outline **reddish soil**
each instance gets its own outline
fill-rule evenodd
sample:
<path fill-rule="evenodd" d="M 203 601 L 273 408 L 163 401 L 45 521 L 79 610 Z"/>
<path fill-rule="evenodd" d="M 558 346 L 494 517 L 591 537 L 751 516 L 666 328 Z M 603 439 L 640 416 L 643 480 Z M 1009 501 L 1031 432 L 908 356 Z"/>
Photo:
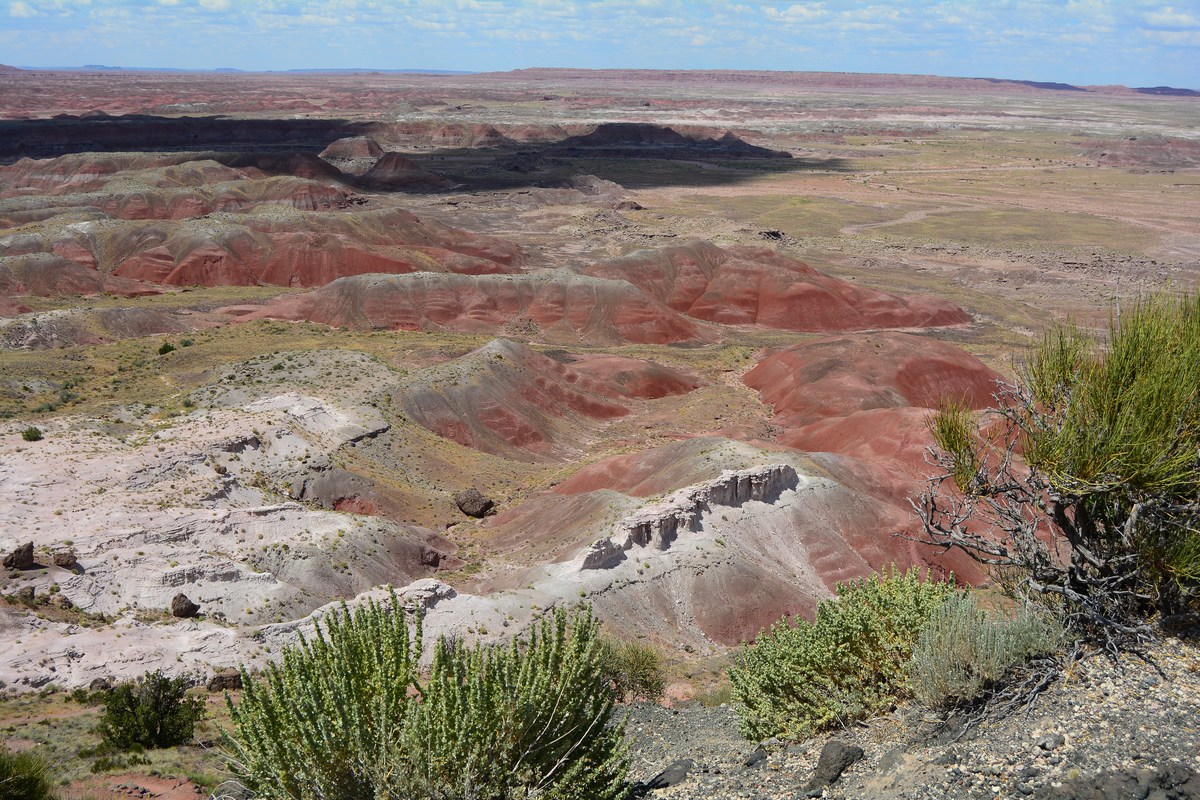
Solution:
<path fill-rule="evenodd" d="M 763 400 L 774 408 L 776 423 L 794 429 L 825 418 L 842 416 L 866 409 L 916 407 L 935 408 L 948 399 L 964 401 L 973 409 L 991 405 L 996 382 L 1001 376 L 958 347 L 930 338 L 895 332 L 837 336 L 790 347 L 766 358 L 744 376 L 744 383 L 758 390 Z"/>
<path fill-rule="evenodd" d="M 639 251 L 625 257 L 595 264 L 585 270 L 586 274 L 628 281 L 676 311 L 695 318 L 725 324 L 749 324 L 800 331 L 837 331 L 889 327 L 918 327 L 954 325 L 971 321 L 963 310 L 944 300 L 926 296 L 901 297 L 859 287 L 816 271 L 803 262 L 767 248 L 744 246 L 723 249 L 705 242 L 698 242 L 657 250 Z"/>
<path fill-rule="evenodd" d="M 334 326 L 412 330 L 443 328 L 478 333 L 501 333 L 510 325 L 549 341 L 605 343 L 628 342 L 659 344 L 692 340 L 701 335 L 694 324 L 625 283 L 555 272 L 526 275 L 458 275 L 425 273 L 393 276 L 367 275 L 340 279 L 309 294 L 282 298 L 244 315 L 245 319 L 274 318 L 311 321 Z"/>

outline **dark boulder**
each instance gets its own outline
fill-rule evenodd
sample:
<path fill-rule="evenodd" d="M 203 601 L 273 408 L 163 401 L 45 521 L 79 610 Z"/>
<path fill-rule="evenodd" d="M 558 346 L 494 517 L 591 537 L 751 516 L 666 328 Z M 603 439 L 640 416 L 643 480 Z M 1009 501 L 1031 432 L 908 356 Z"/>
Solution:
<path fill-rule="evenodd" d="M 180 618 L 189 618 L 194 617 L 199 613 L 200 606 L 191 600 L 183 593 L 176 594 L 171 602 L 171 612 L 173 616 Z"/>
<path fill-rule="evenodd" d="M 3 559 L 3 566 L 10 569 L 24 570 L 33 569 L 36 565 L 33 552 L 33 542 L 29 542 L 19 546 Z"/>
<path fill-rule="evenodd" d="M 481 518 L 488 514 L 495 506 L 495 502 L 484 496 L 475 487 L 467 490 L 459 492 L 454 495 L 454 501 L 463 514 L 476 518 Z"/>
<path fill-rule="evenodd" d="M 211 692 L 240 690 L 243 686 L 242 677 L 240 671 L 234 668 L 227 668 L 214 673 L 207 683 L 207 690 Z"/>
<path fill-rule="evenodd" d="M 846 769 L 864 757 L 864 751 L 859 747 L 851 745 L 835 740 L 830 740 L 822 749 L 814 774 L 806 788 L 809 797 L 819 796 L 824 788 L 832 784 L 838 780 Z"/>

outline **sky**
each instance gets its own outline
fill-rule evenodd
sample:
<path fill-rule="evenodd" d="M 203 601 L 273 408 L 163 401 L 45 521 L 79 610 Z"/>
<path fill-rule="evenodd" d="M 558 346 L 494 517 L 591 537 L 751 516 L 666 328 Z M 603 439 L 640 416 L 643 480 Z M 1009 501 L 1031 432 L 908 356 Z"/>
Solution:
<path fill-rule="evenodd" d="M 29 67 L 101 65 L 198 69 L 411 68 L 481 71 L 534 67 L 795 70 L 921 74 L 1067 82 L 1079 85 L 1171 86 L 1200 89 L 1200 0 L 1183 0 L 1168 4 L 1138 0 L 956 0 L 876 2 L 711 2 L 707 0 L 443 0 L 0 0 L 0 63 Z"/>

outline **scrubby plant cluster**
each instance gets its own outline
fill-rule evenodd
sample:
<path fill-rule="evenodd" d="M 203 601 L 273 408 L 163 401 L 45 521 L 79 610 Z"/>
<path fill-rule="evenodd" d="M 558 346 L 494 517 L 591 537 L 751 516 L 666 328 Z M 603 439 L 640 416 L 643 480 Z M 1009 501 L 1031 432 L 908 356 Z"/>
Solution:
<path fill-rule="evenodd" d="M 1025 609 L 1011 617 L 985 613 L 972 592 L 957 592 L 937 609 L 921 629 L 907 667 L 907 674 L 912 693 L 920 702 L 932 707 L 947 706 L 976 700 L 1002 681 L 1013 669 L 1036 657 L 1052 653 L 1064 644 L 1064 632 L 1056 620 Z"/>
<path fill-rule="evenodd" d="M 601 669 L 598 624 L 587 610 L 571 616 L 560 610 L 535 625 L 525 642 L 469 648 L 443 639 L 436 644 L 427 676 L 418 671 L 422 650 L 419 612 L 412 628 L 394 593 L 388 605 L 372 602 L 330 614 L 315 635 L 284 651 L 281 663 L 269 668 L 262 683 L 243 672 L 244 691 L 239 703 L 230 705 L 234 728 L 227 741 L 232 763 L 255 797 L 295 800 L 394 800 L 424 798 L 617 798 L 625 793 L 622 725 L 612 723 L 614 694 Z"/>
<path fill-rule="evenodd" d="M 929 543 L 960 548 L 983 564 L 1009 570 L 1023 599 L 1063 613 L 1071 630 L 1098 638 L 1113 650 L 1149 635 L 1148 619 L 1187 610 L 1200 594 L 1200 355 L 1200 294 L 1149 299 L 1113 317 L 1105 337 L 1070 325 L 1052 328 L 1022 368 L 1019 383 L 1005 387 L 983 437 L 977 419 L 960 409 L 943 410 L 930 425 L 940 450 L 934 455 L 944 470 L 916 503 Z"/>
<path fill-rule="evenodd" d="M 887 709 L 907 693 L 907 664 L 922 627 L 953 592 L 953 583 L 923 579 L 915 568 L 901 574 L 897 571 L 837 586 L 837 598 L 819 602 L 813 622 L 782 620 L 741 651 L 729 674 L 741 713 L 741 731 L 749 738 L 761 740 L 774 736 L 791 739 L 803 738 L 826 726 L 846 723 Z"/>
<path fill-rule="evenodd" d="M 602 671 L 606 679 L 611 682 L 617 698 L 624 701 L 642 700 L 648 702 L 656 702 L 663 697 L 666 685 L 661 654 L 653 645 L 604 637 L 600 644 L 600 658 Z"/>
<path fill-rule="evenodd" d="M 105 701 L 105 710 L 100 723 L 100 731 L 106 746 L 116 750 L 126 750 L 137 747 L 150 749 L 171 747 L 187 743 L 192 739 L 196 723 L 204 717 L 204 701 L 200 697 L 187 697 L 188 683 L 185 677 L 171 678 L 156 670 L 145 675 L 136 682 L 118 685 L 109 692 Z"/>
<path fill-rule="evenodd" d="M 45 761 L 35 753 L 27 752 L 12 752 L 5 748 L 0 748 L 0 800 L 51 800 L 54 796 L 53 789 Z"/>

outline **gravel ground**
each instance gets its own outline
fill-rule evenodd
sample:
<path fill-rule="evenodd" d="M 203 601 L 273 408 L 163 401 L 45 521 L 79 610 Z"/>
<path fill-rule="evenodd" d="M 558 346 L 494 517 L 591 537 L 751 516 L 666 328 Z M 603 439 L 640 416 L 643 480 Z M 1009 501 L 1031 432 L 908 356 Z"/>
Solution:
<path fill-rule="evenodd" d="M 899 707 L 892 714 L 844 730 L 794 744 L 748 742 L 738 736 L 736 712 L 730 707 L 668 709 L 641 705 L 633 710 L 626 730 L 631 738 L 632 779 L 649 784 L 666 769 L 658 783 L 679 782 L 655 788 L 643 785 L 642 790 L 649 798 L 761 799 L 817 797 L 904 800 L 955 798 L 1012 798 L 1100 800 L 1200 798 L 1200 643 L 1192 631 L 1186 639 L 1167 637 L 1147 649 L 1147 660 L 1127 655 L 1116 661 L 1097 655 L 1079 662 L 1045 692 L 1028 712 L 976 727 L 958 741 L 953 741 L 953 730 L 928 711 L 912 706 Z M 863 750 L 864 758 L 848 767 L 838 782 L 821 789 L 808 789 L 820 754 L 830 739 Z M 695 763 L 684 775 L 666 768 L 687 758 Z"/>

